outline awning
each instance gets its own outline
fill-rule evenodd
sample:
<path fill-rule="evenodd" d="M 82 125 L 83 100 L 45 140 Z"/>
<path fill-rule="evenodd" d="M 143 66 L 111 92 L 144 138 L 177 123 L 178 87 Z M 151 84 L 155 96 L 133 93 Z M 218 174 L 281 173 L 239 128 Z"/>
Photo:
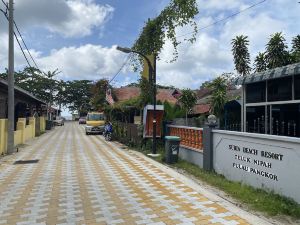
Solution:
<path fill-rule="evenodd" d="M 241 77 L 237 78 L 236 82 L 236 85 L 240 85 L 258 82 L 283 77 L 295 75 L 300 75 L 300 63 L 294 63 L 296 64 L 291 64 L 286 66 L 280 67 L 279 67 L 261 72 L 252 74 L 244 77 Z"/>

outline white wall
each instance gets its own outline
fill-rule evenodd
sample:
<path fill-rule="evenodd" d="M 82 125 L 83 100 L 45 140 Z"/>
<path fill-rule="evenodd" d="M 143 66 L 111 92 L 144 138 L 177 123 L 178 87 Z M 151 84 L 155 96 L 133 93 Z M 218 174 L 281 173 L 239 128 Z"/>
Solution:
<path fill-rule="evenodd" d="M 260 134 L 215 130 L 213 132 L 213 138 L 214 168 L 217 173 L 222 174 L 229 180 L 238 181 L 256 187 L 274 191 L 276 193 L 292 198 L 300 204 L 300 138 L 294 138 Z"/>

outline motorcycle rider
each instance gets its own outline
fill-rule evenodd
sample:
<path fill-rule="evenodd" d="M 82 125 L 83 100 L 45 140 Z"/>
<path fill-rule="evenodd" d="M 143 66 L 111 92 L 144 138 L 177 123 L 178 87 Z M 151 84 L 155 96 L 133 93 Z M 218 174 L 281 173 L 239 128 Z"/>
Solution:
<path fill-rule="evenodd" d="M 113 127 L 111 122 L 109 121 L 107 121 L 104 129 L 104 136 L 105 136 L 110 133 L 111 134 L 113 130 Z"/>

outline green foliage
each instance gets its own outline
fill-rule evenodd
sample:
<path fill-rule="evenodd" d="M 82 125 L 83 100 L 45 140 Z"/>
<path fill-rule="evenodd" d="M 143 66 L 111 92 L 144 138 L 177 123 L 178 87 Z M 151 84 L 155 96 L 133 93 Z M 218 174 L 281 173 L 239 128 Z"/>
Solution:
<path fill-rule="evenodd" d="M 292 48 L 291 52 L 292 62 L 295 63 L 300 62 L 300 35 L 297 35 L 297 36 L 293 38 L 292 43 Z"/>
<path fill-rule="evenodd" d="M 152 102 L 153 90 L 151 85 L 149 81 L 143 77 L 139 80 L 139 85 L 141 90 L 140 99 L 141 108 L 142 108 L 146 105 Z"/>
<path fill-rule="evenodd" d="M 294 201 L 290 199 L 271 192 L 268 192 L 261 189 L 256 189 L 250 186 L 245 185 L 238 182 L 229 181 L 223 176 L 217 174 L 213 172 L 209 172 L 205 171 L 197 166 L 182 160 L 177 163 L 172 165 L 177 168 L 182 169 L 186 172 L 198 178 L 207 183 L 220 189 L 228 194 L 232 197 L 247 205 L 249 207 L 254 210 L 264 212 L 271 216 L 280 215 L 287 215 L 299 219 L 300 217 L 300 205 Z"/>
<path fill-rule="evenodd" d="M 266 46 L 266 57 L 267 65 L 268 69 L 272 69 L 278 67 L 284 66 L 289 64 L 290 62 L 290 56 L 286 42 L 285 38 L 281 32 L 278 32 L 271 36 L 270 40 L 269 41 Z"/>
<path fill-rule="evenodd" d="M 170 102 L 166 102 L 168 101 L 164 102 L 164 120 L 166 121 L 170 121 L 175 119 L 176 118 L 181 118 L 185 116 L 185 110 L 180 107 L 179 105 L 175 105 L 168 103 Z"/>
<path fill-rule="evenodd" d="M 86 80 L 76 80 L 72 81 L 67 81 L 66 84 L 66 89 L 65 93 L 66 93 L 65 97 L 68 104 L 68 107 L 71 112 L 78 111 L 79 114 L 83 114 L 91 110 L 91 106 L 90 102 L 92 97 L 92 93 L 91 90 L 93 85 L 92 81 Z"/>
<path fill-rule="evenodd" d="M 92 88 L 92 96 L 91 103 L 94 109 L 99 110 L 103 110 L 107 104 L 106 97 L 106 92 L 108 88 L 110 88 L 112 89 L 110 85 L 109 86 L 109 81 L 106 79 L 101 79 L 94 84 Z"/>
<path fill-rule="evenodd" d="M 248 49 L 249 41 L 247 36 L 240 35 L 233 39 L 231 43 L 232 45 L 232 51 L 234 59 L 235 68 L 237 72 L 243 76 L 245 76 L 250 73 L 251 69 L 250 64 L 250 54 Z"/>
<path fill-rule="evenodd" d="M 225 75 L 220 76 L 215 79 L 210 83 L 209 83 L 207 87 L 212 90 L 212 96 L 210 100 L 210 101 L 212 112 L 214 115 L 221 119 L 223 118 L 224 108 L 224 106 L 227 101 L 227 92 L 228 82 L 228 78 L 225 73 Z"/>
<path fill-rule="evenodd" d="M 43 73 L 37 69 L 32 67 L 27 67 L 23 70 L 15 73 L 15 85 L 33 94 L 38 98 L 48 103 L 56 103 L 63 98 L 61 96 L 64 84 L 64 82 L 60 80 L 55 79 L 55 76 L 59 73 L 58 70 L 52 71 L 46 72 L 48 73 Z M 7 79 L 7 72 L 1 74 L 0 77 L 3 79 Z"/>
<path fill-rule="evenodd" d="M 254 64 L 254 68 L 255 72 L 261 72 L 266 70 L 267 68 L 267 64 L 266 60 L 265 53 L 258 52 L 260 53 L 256 56 Z"/>
<path fill-rule="evenodd" d="M 161 51 L 167 39 L 172 42 L 174 49 L 174 60 L 176 60 L 178 56 L 177 46 L 181 43 L 176 39 L 176 27 L 182 27 L 188 25 L 193 26 L 193 32 L 191 36 L 192 37 L 187 40 L 191 42 L 195 41 L 197 30 L 197 26 L 194 20 L 195 15 L 198 14 L 197 0 L 172 0 L 169 4 L 157 17 L 153 19 L 149 19 L 146 23 L 140 35 L 134 44 L 133 49 L 147 55 L 154 53 L 159 54 Z M 139 63 L 135 60 L 136 65 Z M 141 57 L 139 62 L 142 62 Z"/>
<path fill-rule="evenodd" d="M 197 102 L 197 98 L 195 92 L 189 89 L 185 89 L 181 91 L 181 96 L 179 97 L 179 101 L 186 113 L 186 125 L 187 123 L 187 117 L 189 112 L 191 112 L 191 111 L 196 104 Z"/>

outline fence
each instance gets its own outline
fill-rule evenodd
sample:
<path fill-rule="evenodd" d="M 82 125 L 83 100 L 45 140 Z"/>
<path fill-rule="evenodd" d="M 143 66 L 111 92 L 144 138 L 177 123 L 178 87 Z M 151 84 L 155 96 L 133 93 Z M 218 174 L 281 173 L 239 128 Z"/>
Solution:
<path fill-rule="evenodd" d="M 19 118 L 17 124 L 17 128 L 15 132 L 14 130 L 14 142 L 15 146 L 22 144 L 23 144 L 28 140 L 36 136 L 37 131 L 36 122 L 36 118 L 31 117 L 29 119 L 29 125 L 25 125 L 27 123 L 25 118 Z M 8 123 L 7 119 L 0 119 L 0 155 L 6 154 L 7 150 L 7 123 Z M 43 117 L 39 117 L 41 118 L 37 118 L 39 120 L 40 124 L 39 131 L 45 131 L 45 118 Z"/>
<path fill-rule="evenodd" d="M 172 125 L 168 125 L 169 130 L 169 134 L 172 136 L 177 136 L 181 138 L 180 146 L 191 149 L 197 151 L 202 151 L 203 149 L 203 128 L 192 127 L 180 126 Z"/>
<path fill-rule="evenodd" d="M 130 144 L 131 143 L 135 145 L 138 145 L 142 143 L 142 136 L 139 131 L 139 128 L 137 124 L 127 123 L 120 122 L 116 122 L 113 124 L 114 128 L 114 137 L 121 142 Z"/>

